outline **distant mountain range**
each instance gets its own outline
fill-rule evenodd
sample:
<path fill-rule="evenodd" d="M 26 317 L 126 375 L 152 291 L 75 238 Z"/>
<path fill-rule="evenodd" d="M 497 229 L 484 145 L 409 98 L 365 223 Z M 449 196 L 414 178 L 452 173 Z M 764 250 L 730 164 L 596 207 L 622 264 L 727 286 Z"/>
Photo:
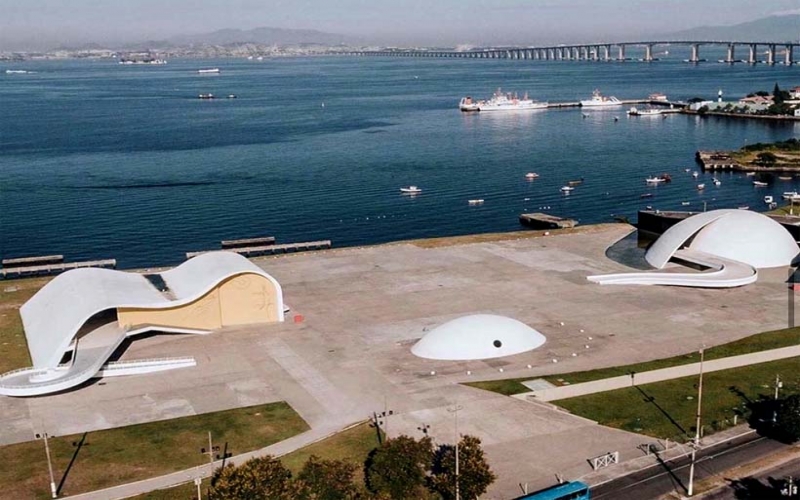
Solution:
<path fill-rule="evenodd" d="M 671 40 L 710 40 L 733 41 L 773 41 L 777 42 L 790 41 L 798 42 L 800 38 L 800 15 L 793 14 L 767 17 L 748 22 L 730 26 L 705 26 L 669 33 L 662 37 Z"/>
<path fill-rule="evenodd" d="M 247 30 L 233 29 L 222 29 L 210 33 L 190 35 L 180 35 L 169 38 L 159 43 L 165 45 L 173 46 L 210 45 L 224 45 L 244 43 L 251 43 L 263 45 L 298 45 L 313 44 L 330 46 L 335 45 L 359 43 L 356 38 L 314 30 L 296 29 L 286 29 L 265 27 Z"/>

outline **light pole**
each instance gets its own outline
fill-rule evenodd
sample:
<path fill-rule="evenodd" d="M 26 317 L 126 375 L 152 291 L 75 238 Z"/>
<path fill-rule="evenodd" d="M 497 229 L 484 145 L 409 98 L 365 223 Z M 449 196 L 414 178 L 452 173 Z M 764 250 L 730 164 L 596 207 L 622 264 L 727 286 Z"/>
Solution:
<path fill-rule="evenodd" d="M 696 419 L 696 433 L 692 447 L 691 462 L 689 473 L 689 482 L 687 492 L 687 496 L 691 497 L 693 494 L 693 483 L 697 449 L 699 448 L 701 432 L 701 421 L 702 399 L 703 370 L 704 354 L 704 349 L 700 349 L 700 370 L 698 388 L 698 401 Z"/>
<path fill-rule="evenodd" d="M 453 409 L 448 409 L 449 412 L 454 413 L 455 425 L 455 500 L 460 500 L 459 473 L 459 444 L 458 421 L 458 412 L 464 408 L 460 405 L 456 405 Z"/>
<path fill-rule="evenodd" d="M 51 495 L 53 499 L 57 498 L 57 491 L 54 479 L 53 469 L 51 460 L 51 456 L 49 448 L 48 435 L 46 431 L 43 431 L 42 435 L 44 440 L 45 446 L 46 455 L 48 467 L 49 472 L 50 482 Z"/>
<path fill-rule="evenodd" d="M 774 406 L 773 415 L 773 420 L 772 418 L 773 426 L 777 421 L 777 408 L 779 396 L 779 389 L 782 388 L 782 383 L 779 375 L 776 375 L 775 386 Z"/>

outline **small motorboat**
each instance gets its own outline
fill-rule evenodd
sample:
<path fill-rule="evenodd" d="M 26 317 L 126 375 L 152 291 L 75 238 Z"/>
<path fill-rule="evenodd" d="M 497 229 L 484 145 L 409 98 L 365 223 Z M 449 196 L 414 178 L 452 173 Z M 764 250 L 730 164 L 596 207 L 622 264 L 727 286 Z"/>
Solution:
<path fill-rule="evenodd" d="M 666 179 L 662 177 L 647 177 L 645 180 L 646 183 L 651 184 L 657 184 L 661 183 L 666 182 Z"/>
<path fill-rule="evenodd" d="M 718 179 L 714 178 L 712 181 L 715 186 L 719 186 L 721 185 L 721 181 Z"/>
<path fill-rule="evenodd" d="M 199 94 L 198 97 L 199 99 L 208 100 L 213 99 L 216 97 L 212 94 L 210 93 L 206 93 L 204 94 Z"/>
<path fill-rule="evenodd" d="M 575 188 L 571 186 L 564 186 L 560 189 L 563 193 L 567 194 L 574 190 Z"/>
<path fill-rule="evenodd" d="M 525 178 L 530 180 L 535 179 L 539 177 L 539 174 L 534 172 L 529 172 L 525 174 Z"/>
<path fill-rule="evenodd" d="M 792 191 L 788 192 L 784 192 L 782 195 L 782 198 L 786 200 L 792 199 L 797 197 L 798 196 L 798 192 L 796 191 Z"/>
<path fill-rule="evenodd" d="M 422 191 L 419 187 L 412 185 L 411 186 L 405 187 L 400 188 L 401 193 L 408 194 L 417 194 L 422 192 Z"/>
<path fill-rule="evenodd" d="M 687 173 L 691 172 L 690 171 L 690 168 L 686 168 L 683 170 Z"/>
<path fill-rule="evenodd" d="M 749 177 L 757 175 L 756 174 L 756 172 L 746 172 L 746 174 L 745 175 Z"/>
<path fill-rule="evenodd" d="M 778 178 L 781 180 L 785 181 L 792 180 L 792 177 L 790 176 L 779 176 Z"/>
<path fill-rule="evenodd" d="M 767 182 L 759 181 L 753 181 L 753 185 L 756 187 L 764 187 L 768 186 L 768 184 Z"/>
<path fill-rule="evenodd" d="M 682 206 L 686 206 L 690 205 L 690 202 L 689 201 L 685 201 L 681 203 Z"/>
<path fill-rule="evenodd" d="M 237 95 L 235 94 L 231 94 L 227 95 L 227 98 L 230 99 L 236 99 L 237 97 Z"/>
<path fill-rule="evenodd" d="M 581 179 L 577 180 L 572 180 L 568 181 L 568 185 L 571 186 L 576 186 L 582 184 L 584 180 L 582 177 Z"/>
<path fill-rule="evenodd" d="M 644 193 L 640 195 L 640 198 L 643 199 L 648 198 L 652 198 L 653 196 L 653 194 L 651 193 Z"/>
<path fill-rule="evenodd" d="M 484 203 L 484 199 L 472 199 L 468 200 L 468 202 L 469 205 L 477 205 L 482 204 Z"/>
<path fill-rule="evenodd" d="M 765 196 L 764 197 L 764 201 L 766 204 L 770 204 L 774 202 L 774 200 L 773 196 L 769 195 Z"/>
<path fill-rule="evenodd" d="M 768 208 L 771 210 L 777 208 L 778 205 L 777 202 L 773 202 L 768 204 Z"/>
<path fill-rule="evenodd" d="M 220 73 L 220 69 L 218 68 L 212 68 L 208 69 L 199 69 L 196 73 L 203 74 L 216 74 Z"/>
<path fill-rule="evenodd" d="M 692 173 L 693 178 L 697 179 L 699 177 L 699 173 L 696 171 Z"/>
<path fill-rule="evenodd" d="M 697 190 L 704 190 L 705 188 L 705 184 L 701 183 L 696 186 Z"/>

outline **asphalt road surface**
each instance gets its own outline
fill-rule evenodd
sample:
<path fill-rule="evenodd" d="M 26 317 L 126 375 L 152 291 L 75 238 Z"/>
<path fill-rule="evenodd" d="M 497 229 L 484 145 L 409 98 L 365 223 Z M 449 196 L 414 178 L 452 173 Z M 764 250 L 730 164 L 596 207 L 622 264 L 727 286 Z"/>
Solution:
<path fill-rule="evenodd" d="M 592 489 L 592 499 L 597 500 L 640 500 L 657 498 L 662 495 L 675 491 L 685 495 L 688 484 L 690 457 L 683 457 L 654 466 L 644 470 L 598 486 Z M 754 461 L 786 448 L 787 445 L 754 434 L 750 434 L 701 451 L 697 455 L 697 461 L 695 467 L 695 482 L 714 476 L 723 476 L 724 471 L 736 466 Z"/>
<path fill-rule="evenodd" d="M 790 475 L 794 480 L 795 486 L 800 478 L 800 458 L 799 458 L 758 474 L 750 478 L 746 478 L 729 483 L 728 486 L 704 498 L 704 500 L 730 500 L 753 499 L 763 500 L 792 498 L 800 500 L 800 494 L 789 497 L 781 494 L 781 490 L 786 489 L 786 480 Z M 798 487 L 798 493 L 800 493 L 800 487 Z"/>

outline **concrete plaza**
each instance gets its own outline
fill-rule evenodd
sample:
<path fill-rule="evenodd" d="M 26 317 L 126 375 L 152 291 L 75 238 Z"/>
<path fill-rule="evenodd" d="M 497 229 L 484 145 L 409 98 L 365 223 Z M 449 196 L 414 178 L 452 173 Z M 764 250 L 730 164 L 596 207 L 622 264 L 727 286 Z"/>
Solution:
<path fill-rule="evenodd" d="M 285 400 L 315 429 L 340 428 L 388 408 L 395 414 L 386 421 L 388 434 L 419 435 L 424 425 L 437 442 L 452 442 L 455 434 L 455 407 L 458 411 L 458 432 L 481 437 L 498 479 L 488 496 L 502 498 L 519 494 L 519 482 L 533 489 L 553 484 L 557 473 L 570 480 L 591 472 L 587 458 L 618 450 L 622 461 L 642 455 L 636 446 L 652 439 L 607 428 L 541 403 L 531 403 L 459 385 L 466 381 L 541 375 L 625 364 L 670 356 L 787 326 L 789 296 L 786 288 L 787 268 L 761 271 L 757 283 L 743 288 L 720 290 L 631 286 L 601 286 L 587 282 L 586 275 L 619 272 L 628 269 L 604 257 L 607 247 L 630 232 L 630 225 L 591 226 L 569 234 L 529 237 L 437 246 L 411 243 L 344 249 L 255 260 L 282 284 L 286 303 L 293 308 L 285 324 L 228 329 L 206 336 L 158 335 L 132 342 L 121 359 L 192 355 L 198 366 L 152 375 L 101 379 L 78 390 L 47 397 L 22 399 L 0 398 L 0 444 L 28 440 L 43 427 L 54 436 Z M 536 351 L 484 362 L 445 362 L 415 358 L 409 348 L 428 330 L 448 320 L 471 313 L 494 313 L 513 317 L 544 333 L 548 342 Z M 292 322 L 294 314 L 304 317 L 301 323 Z"/>

